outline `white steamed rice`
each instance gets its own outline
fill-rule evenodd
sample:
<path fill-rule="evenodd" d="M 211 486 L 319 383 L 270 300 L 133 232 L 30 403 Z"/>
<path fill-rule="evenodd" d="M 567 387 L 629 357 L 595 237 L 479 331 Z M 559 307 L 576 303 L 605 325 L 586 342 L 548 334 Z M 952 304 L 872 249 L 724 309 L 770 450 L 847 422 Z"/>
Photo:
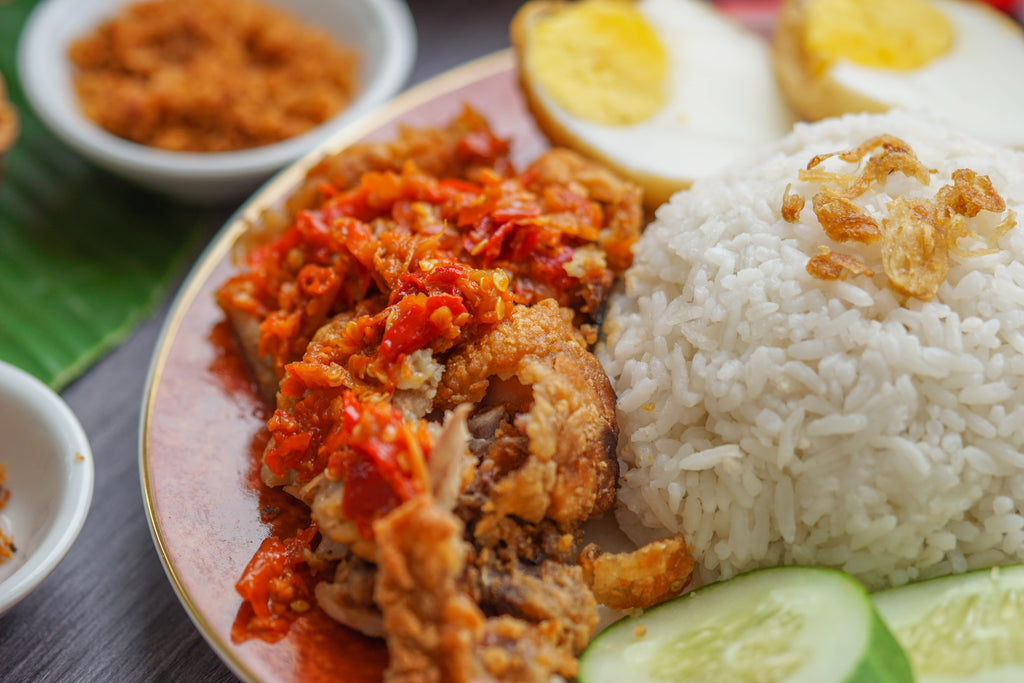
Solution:
<path fill-rule="evenodd" d="M 1024 224 L 1003 237 L 1000 253 L 963 260 L 954 258 L 948 278 L 932 301 L 905 300 L 888 287 L 880 265 L 873 262 L 877 276 L 827 282 L 810 277 L 804 267 L 818 245 L 828 243 L 808 203 L 798 224 L 784 223 L 779 212 L 786 184 L 809 198 L 812 189 L 795 178 L 814 154 L 851 148 L 879 133 L 890 133 L 907 141 L 924 164 L 939 171 L 925 192 L 930 197 L 960 167 L 986 174 L 1024 223 L 1024 153 L 994 148 L 914 115 L 855 115 L 798 126 L 787 138 L 749 163 L 697 184 L 661 208 L 639 243 L 624 293 L 613 297 L 599 354 L 618 393 L 622 479 L 617 516 L 625 531 L 638 543 L 682 530 L 695 548 L 698 584 L 763 565 L 812 564 L 842 568 L 874 588 L 967 569 L 1024 560 Z M 897 174 L 886 191 L 903 193 L 917 184 Z M 884 216 L 886 195 L 865 196 L 870 210 Z M 864 251 L 862 246 L 837 245 L 836 251 Z"/>

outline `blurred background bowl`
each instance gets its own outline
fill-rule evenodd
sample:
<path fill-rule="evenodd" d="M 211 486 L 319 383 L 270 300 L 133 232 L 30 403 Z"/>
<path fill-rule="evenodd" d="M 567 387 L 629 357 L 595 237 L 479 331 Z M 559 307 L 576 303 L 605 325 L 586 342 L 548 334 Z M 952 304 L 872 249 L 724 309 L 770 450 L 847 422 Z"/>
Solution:
<path fill-rule="evenodd" d="M 16 551 L 12 558 L 0 563 L 0 615 L 16 604 L 49 575 L 73 544 L 86 519 L 91 501 L 94 481 L 93 458 L 87 437 L 77 418 L 64 401 L 47 386 L 28 373 L 10 364 L 0 362 L 0 464 L 5 466 L 10 499 L 0 513 L 3 530 L 13 538 Z"/>
<path fill-rule="evenodd" d="M 68 146 L 110 172 L 166 195 L 195 204 L 227 204 L 245 197 L 274 173 L 312 149 L 347 124 L 400 92 L 409 78 L 416 56 L 416 31 L 409 9 L 402 0 L 262 0 L 265 4 L 281 6 L 304 23 L 320 28 L 342 45 L 357 51 L 359 60 L 358 91 L 354 100 L 335 117 L 303 134 L 272 144 L 238 151 L 197 153 L 166 151 L 128 141 L 106 131 L 82 114 L 72 85 L 73 67 L 68 56 L 69 45 L 136 0 L 47 0 L 36 7 L 25 26 L 18 47 L 18 73 L 28 101 L 45 125 Z"/>

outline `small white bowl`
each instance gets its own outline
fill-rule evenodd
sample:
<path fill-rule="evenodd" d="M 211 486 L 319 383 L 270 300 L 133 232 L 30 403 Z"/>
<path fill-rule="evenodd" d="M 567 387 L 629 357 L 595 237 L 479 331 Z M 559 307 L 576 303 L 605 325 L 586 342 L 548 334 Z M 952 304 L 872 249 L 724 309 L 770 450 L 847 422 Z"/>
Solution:
<path fill-rule="evenodd" d="M 0 464 L 5 465 L 10 499 L 0 514 L 0 527 L 12 537 L 16 550 L 14 557 L 0 563 L 0 615 L 16 604 L 49 575 L 69 550 L 79 533 L 87 516 L 92 497 L 94 477 L 93 456 L 85 433 L 78 419 L 64 401 L 46 385 L 28 373 L 7 363 L 0 362 Z"/>
<path fill-rule="evenodd" d="M 210 153 L 188 153 L 159 150 L 116 137 L 81 114 L 72 85 L 73 70 L 68 57 L 69 44 L 92 31 L 101 22 L 116 16 L 121 7 L 138 0 L 45 0 L 35 8 L 24 26 L 18 48 L 18 72 L 27 99 L 42 121 L 69 147 L 111 172 L 153 190 L 178 199 L 201 204 L 230 203 L 248 195 L 274 173 L 301 156 L 353 120 L 391 98 L 403 88 L 411 72 L 416 54 L 416 30 L 410 11 L 403 0 L 262 0 L 283 6 L 301 20 L 321 28 L 338 41 L 358 51 L 360 56 L 359 91 L 355 100 L 337 116 L 302 135 L 266 146 L 238 151 Z"/>

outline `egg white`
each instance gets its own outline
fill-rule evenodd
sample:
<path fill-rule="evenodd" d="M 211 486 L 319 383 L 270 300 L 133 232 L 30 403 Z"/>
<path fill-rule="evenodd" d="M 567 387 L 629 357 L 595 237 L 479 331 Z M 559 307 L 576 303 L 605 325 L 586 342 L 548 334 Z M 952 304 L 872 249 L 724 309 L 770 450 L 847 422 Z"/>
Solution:
<path fill-rule="evenodd" d="M 587 121 L 565 111 L 540 87 L 533 93 L 546 112 L 578 145 L 629 174 L 653 177 L 675 189 L 687 187 L 693 180 L 715 172 L 751 152 L 756 146 L 775 141 L 789 131 L 795 118 L 779 91 L 772 72 L 766 40 L 698 0 L 640 0 L 636 6 L 656 31 L 669 53 L 669 76 L 666 104 L 649 118 L 631 125 L 606 125 Z"/>
<path fill-rule="evenodd" d="M 932 4 L 946 15 L 953 25 L 954 39 L 951 49 L 918 69 L 903 71 L 861 66 L 847 60 L 839 60 L 832 65 L 829 76 L 839 88 L 880 103 L 886 107 L 928 111 L 964 128 L 981 138 L 1024 149 L 1024 33 L 1007 18 L 980 3 L 957 0 L 931 0 Z"/>

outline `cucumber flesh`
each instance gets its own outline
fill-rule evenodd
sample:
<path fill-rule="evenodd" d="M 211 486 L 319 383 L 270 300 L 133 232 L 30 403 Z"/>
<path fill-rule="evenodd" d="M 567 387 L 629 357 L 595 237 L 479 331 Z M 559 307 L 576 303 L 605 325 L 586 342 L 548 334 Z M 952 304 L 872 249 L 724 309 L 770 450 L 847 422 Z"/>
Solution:
<path fill-rule="evenodd" d="M 580 658 L 579 683 L 637 683 L 674 681 L 732 683 L 911 683 L 913 679 L 909 662 L 875 610 L 869 595 L 860 583 L 842 572 L 820 568 L 782 567 L 754 571 L 701 588 L 650 609 L 640 615 L 620 619 L 598 635 Z"/>
<path fill-rule="evenodd" d="M 1017 683 L 1024 680 L 1024 564 L 977 571 L 927 580 L 876 593 L 873 598 L 880 613 L 908 655 L 918 680 L 924 683 Z"/>

